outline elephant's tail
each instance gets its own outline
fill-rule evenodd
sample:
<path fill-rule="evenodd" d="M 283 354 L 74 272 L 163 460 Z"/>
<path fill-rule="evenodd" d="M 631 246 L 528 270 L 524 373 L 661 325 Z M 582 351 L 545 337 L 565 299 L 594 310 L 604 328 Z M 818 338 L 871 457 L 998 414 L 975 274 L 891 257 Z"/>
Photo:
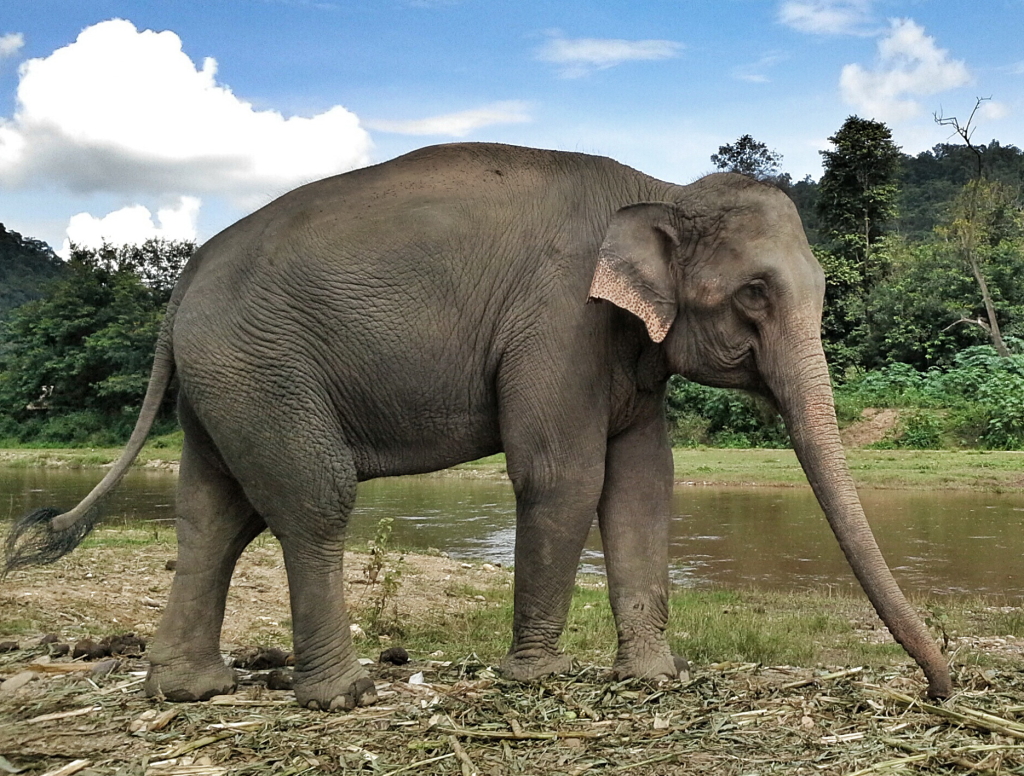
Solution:
<path fill-rule="evenodd" d="M 75 549 L 94 527 L 99 519 L 98 502 L 119 483 L 141 450 L 157 416 L 165 394 L 175 371 L 171 336 L 174 314 L 183 291 L 180 283 L 168 307 L 157 342 L 151 375 L 141 410 L 132 434 L 122 454 L 98 485 L 74 509 L 64 512 L 49 507 L 38 509 L 21 517 L 12 527 L 7 536 L 5 546 L 5 562 L 0 578 L 15 569 L 25 566 L 52 563 Z"/>

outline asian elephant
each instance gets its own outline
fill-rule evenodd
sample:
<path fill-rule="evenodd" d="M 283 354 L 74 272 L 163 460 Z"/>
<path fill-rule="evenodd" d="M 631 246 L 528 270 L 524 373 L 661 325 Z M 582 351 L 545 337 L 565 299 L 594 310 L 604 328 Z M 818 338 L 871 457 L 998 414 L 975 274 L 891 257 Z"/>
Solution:
<path fill-rule="evenodd" d="M 840 443 L 820 333 L 824 280 L 791 201 L 779 189 L 736 174 L 712 174 L 686 186 L 662 182 L 604 157 L 489 144 L 456 144 L 424 148 L 391 161 L 315 182 L 284 195 L 207 241 L 189 262 L 172 294 L 141 414 L 124 454 L 98 486 L 72 511 L 39 510 L 22 518 L 7 539 L 7 569 L 53 560 L 74 548 L 96 521 L 94 505 L 119 480 L 142 446 L 172 375 L 179 380 L 179 416 L 185 433 L 177 501 L 178 566 L 166 610 L 151 649 L 146 691 L 175 700 L 203 699 L 232 690 L 236 679 L 221 659 L 219 640 L 230 576 L 242 549 L 267 527 L 281 542 L 290 586 L 298 702 L 313 709 L 350 708 L 375 701 L 374 685 L 355 658 L 344 600 L 342 566 L 345 529 L 359 480 L 432 471 L 504 450 L 517 502 L 513 639 L 502 667 L 508 676 L 525 681 L 570 667 L 559 647 L 582 547 L 596 514 L 600 527 L 618 641 L 617 675 L 668 679 L 679 672 L 665 635 L 669 591 L 667 544 L 673 465 L 662 406 L 669 375 L 759 393 L 780 410 L 811 485 L 859 581 L 886 626 L 926 673 L 931 697 L 951 694 L 946 660 L 890 575 L 862 511 Z"/>

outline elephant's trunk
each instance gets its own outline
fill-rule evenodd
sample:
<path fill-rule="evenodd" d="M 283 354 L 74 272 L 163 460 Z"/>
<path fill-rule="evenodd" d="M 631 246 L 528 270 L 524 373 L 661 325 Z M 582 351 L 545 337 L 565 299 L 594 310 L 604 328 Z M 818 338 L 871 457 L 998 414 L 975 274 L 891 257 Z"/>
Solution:
<path fill-rule="evenodd" d="M 879 549 L 865 516 L 848 467 L 838 431 L 828 370 L 819 339 L 794 343 L 795 337 L 784 337 L 784 363 L 762 364 L 762 372 L 778 403 L 803 469 L 838 541 L 856 576 L 878 614 L 894 637 L 915 660 L 929 679 L 928 695 L 934 698 L 948 697 L 952 691 L 948 665 L 931 635 L 896 583 Z"/>

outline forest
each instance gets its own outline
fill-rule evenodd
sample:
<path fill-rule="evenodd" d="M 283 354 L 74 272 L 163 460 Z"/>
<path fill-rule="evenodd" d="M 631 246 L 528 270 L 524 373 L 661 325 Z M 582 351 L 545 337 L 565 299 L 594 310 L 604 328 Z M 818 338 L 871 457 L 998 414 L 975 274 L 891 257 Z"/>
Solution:
<path fill-rule="evenodd" d="M 974 143 L 971 121 L 943 120 L 951 129 L 951 140 L 914 156 L 902 153 L 885 124 L 851 115 L 828 141 L 821 178 L 795 181 L 784 171 L 782 156 L 746 134 L 709 157 L 715 169 L 749 175 L 781 187 L 800 212 L 811 247 L 827 276 L 822 338 L 831 366 L 841 426 L 857 419 L 865 408 L 898 408 L 898 424 L 876 447 L 1024 449 L 1024 275 L 1024 152 L 1011 145 Z M 195 247 L 193 243 L 152 240 L 138 246 L 73 247 L 69 261 L 61 261 L 45 243 L 0 227 L 0 446 L 119 445 L 127 438 L 144 395 L 154 342 L 173 282 Z M 781 420 L 761 401 L 741 393 L 704 387 L 674 376 L 665 401 L 674 443 L 680 446 L 785 447 L 790 443 Z M 173 401 L 168 401 L 160 427 L 164 431 L 174 430 Z"/>

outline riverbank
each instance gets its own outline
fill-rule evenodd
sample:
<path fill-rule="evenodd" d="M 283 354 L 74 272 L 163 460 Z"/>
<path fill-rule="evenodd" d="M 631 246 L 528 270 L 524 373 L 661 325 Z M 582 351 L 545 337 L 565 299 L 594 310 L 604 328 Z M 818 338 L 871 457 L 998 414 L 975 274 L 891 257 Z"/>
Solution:
<path fill-rule="evenodd" d="M 67 643 L 129 631 L 152 638 L 174 574 L 166 567 L 175 554 L 172 530 L 101 526 L 75 553 L 50 566 L 11 573 L 0 591 L 0 641 L 15 641 L 19 649 L 0 654 L 0 679 L 19 681 L 0 689 L 0 754 L 27 774 L 40 774 L 82 759 L 98 774 L 123 768 L 151 776 L 355 772 L 371 763 L 374 773 L 452 774 L 468 761 L 467 771 L 492 774 L 620 772 L 675 774 L 750 772 L 772 762 L 777 772 L 846 774 L 893 760 L 965 769 L 996 753 L 1003 769 L 1023 766 L 1024 756 L 1010 745 L 1024 733 L 1014 714 L 1024 706 L 1024 621 L 1018 609 L 983 600 L 916 602 L 949 653 L 959 696 L 939 712 L 922 705 L 907 706 L 925 687 L 919 670 L 890 638 L 862 595 L 823 591 L 783 594 L 755 591 L 675 591 L 671 601 L 670 644 L 693 662 L 690 679 L 660 686 L 610 679 L 616 637 L 602 579 L 580 578 L 563 644 L 580 661 L 571 674 L 528 686 L 504 681 L 493 670 L 507 647 L 511 623 L 511 572 L 498 567 L 388 550 L 371 585 L 372 559 L 360 551 L 346 554 L 346 588 L 354 622 L 362 627 L 355 646 L 378 685 L 379 705 L 350 713 L 327 715 L 297 709 L 288 691 L 267 689 L 267 670 L 241 669 L 239 694 L 182 706 L 145 698 L 138 690 L 146 658 L 125 657 L 101 670 L 51 653 L 39 640 L 47 632 Z M 257 648 L 291 650 L 286 578 L 278 544 L 262 536 L 241 555 L 229 596 L 222 645 L 240 663 Z M 399 667 L 376 662 L 384 647 L 406 648 L 413 662 Z M 389 574 L 398 589 L 385 594 L 383 581 Z"/>
<path fill-rule="evenodd" d="M 977 450 L 937 451 L 850 449 L 845 452 L 857 487 L 887 489 L 936 489 L 1011 492 L 1024 491 L 1024 452 L 982 451 Z M 806 479 L 792 450 L 701 448 L 678 448 L 673 451 L 677 486 L 728 486 L 807 487 Z M 0 450 L 0 465 L 19 467 L 100 468 L 110 465 L 121 453 L 120 448 L 15 448 Z M 148 442 L 135 463 L 148 468 L 176 469 L 181 451 L 179 434 Z M 499 479 L 506 477 L 504 455 L 496 455 L 426 476 L 482 477 Z"/>

